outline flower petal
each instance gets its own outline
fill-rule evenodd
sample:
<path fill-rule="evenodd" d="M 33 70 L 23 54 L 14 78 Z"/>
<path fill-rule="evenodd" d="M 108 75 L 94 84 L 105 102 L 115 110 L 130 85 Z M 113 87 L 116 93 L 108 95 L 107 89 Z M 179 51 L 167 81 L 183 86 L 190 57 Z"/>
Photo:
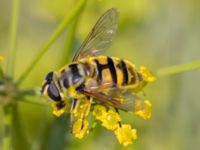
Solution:
<path fill-rule="evenodd" d="M 95 105 L 93 110 L 92 113 L 94 117 L 95 115 L 96 120 L 103 120 L 104 117 L 107 112 L 106 113 L 106 109 L 105 106 L 101 105 Z"/>
<path fill-rule="evenodd" d="M 123 125 L 115 130 L 115 134 L 117 138 L 117 139 L 121 145 L 122 144 L 124 146 L 126 146 L 130 144 L 132 144 L 133 140 L 137 139 L 137 136 L 136 129 L 132 129 L 130 125 L 128 124 L 121 124 Z"/>
<path fill-rule="evenodd" d="M 144 103 L 145 104 L 143 109 L 139 110 L 135 112 L 134 113 L 138 116 L 146 120 L 151 118 L 151 113 L 152 105 L 149 100 L 145 100 Z"/>
<path fill-rule="evenodd" d="M 52 112 L 55 116 L 59 117 L 66 111 L 67 107 L 67 106 L 63 101 L 63 106 L 61 107 L 57 107 L 61 104 L 60 103 L 54 102 L 52 102 L 51 105 L 53 109 L 53 112 Z"/>
<path fill-rule="evenodd" d="M 146 82 L 152 82 L 156 80 L 156 78 L 146 67 L 142 66 L 141 66 L 139 70 L 139 73 L 141 73 L 143 77 Z"/>
<path fill-rule="evenodd" d="M 78 119 L 74 124 L 73 127 L 72 132 L 75 136 L 77 138 L 82 139 L 87 131 L 88 129 L 89 124 L 87 120 Z M 82 126 L 83 124 L 83 128 Z"/>
<path fill-rule="evenodd" d="M 115 130 L 119 125 L 119 121 L 120 123 L 121 119 L 118 113 L 110 109 L 103 117 L 102 120 L 102 126 L 110 130 Z"/>

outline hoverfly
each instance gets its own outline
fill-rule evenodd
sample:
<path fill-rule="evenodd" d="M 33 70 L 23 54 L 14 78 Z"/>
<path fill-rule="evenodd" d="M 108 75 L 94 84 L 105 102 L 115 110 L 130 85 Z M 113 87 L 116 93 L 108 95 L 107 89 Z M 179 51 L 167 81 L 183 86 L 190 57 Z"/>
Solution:
<path fill-rule="evenodd" d="M 73 125 L 73 112 L 77 107 L 79 101 L 83 100 L 87 103 L 88 107 L 93 103 L 99 103 L 113 107 L 117 110 L 119 109 L 121 110 L 133 112 L 134 110 L 134 101 L 141 98 L 136 94 L 138 90 L 143 88 L 142 87 L 147 83 L 143 80 L 143 76 L 137 70 L 134 64 L 126 60 L 114 57 L 104 56 L 100 55 L 103 51 L 108 49 L 110 47 L 117 29 L 118 20 L 119 16 L 119 12 L 115 8 L 111 8 L 102 15 L 94 26 L 85 40 L 73 58 L 72 63 L 67 65 L 63 67 L 58 71 L 48 73 L 42 86 L 41 93 L 48 96 L 51 100 L 55 102 L 58 110 L 63 108 L 67 104 L 66 99 L 71 100 L 71 107 L 70 111 L 71 117 L 71 122 Z"/>

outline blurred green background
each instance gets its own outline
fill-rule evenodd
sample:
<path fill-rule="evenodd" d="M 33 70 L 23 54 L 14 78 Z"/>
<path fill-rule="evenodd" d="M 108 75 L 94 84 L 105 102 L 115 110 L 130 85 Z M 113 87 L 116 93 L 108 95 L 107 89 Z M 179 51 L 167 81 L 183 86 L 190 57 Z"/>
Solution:
<path fill-rule="evenodd" d="M 129 150 L 133 149 L 148 150 L 175 150 L 179 149 L 184 150 L 198 150 L 200 146 L 200 101 L 199 96 L 200 70 L 195 70 L 169 76 L 158 77 L 158 80 L 145 88 L 145 92 L 147 96 L 153 104 L 153 112 L 151 120 L 145 121 L 130 114 L 123 113 L 123 120 L 132 124 L 138 130 L 138 139 L 131 145 L 125 148 L 118 143 L 113 133 L 103 128 L 99 125 L 88 135 L 81 140 L 74 138 L 69 131 L 69 117 L 67 114 L 57 118 L 52 115 L 50 106 L 47 100 L 38 96 L 34 97 L 25 97 L 34 101 L 43 101 L 42 105 L 22 101 L 17 103 L 17 110 L 14 116 L 15 135 L 14 138 L 14 149 L 49 150 L 99 150 L 103 149 L 116 150 L 124 149 Z M 200 35 L 200 1 L 194 0 L 97 0 L 88 0 L 78 19 L 72 46 L 70 50 L 72 54 L 77 49 L 101 14 L 106 10 L 112 7 L 116 7 L 120 12 L 118 31 L 112 46 L 105 54 L 130 60 L 138 66 L 145 65 L 156 74 L 159 69 L 178 64 L 185 63 L 200 59 L 200 47 L 199 43 Z M 17 49 L 14 77 L 15 81 L 21 75 L 37 53 L 39 48 L 43 45 L 65 16 L 69 14 L 77 4 L 78 0 L 59 0 L 55 1 L 45 0 L 20 0 L 19 19 L 17 35 Z M 49 71 L 59 69 L 63 63 L 63 54 L 68 50 L 69 34 L 74 25 L 73 21 L 70 26 L 63 33 L 34 68 L 26 79 L 20 86 L 21 89 L 38 88 L 41 86 L 44 77 Z M 0 0 L 0 54 L 4 56 L 4 61 L 0 63 L 5 71 L 7 60 L 7 54 L 10 44 L 10 26 L 13 0 Z M 0 106 L 0 149 L 3 149 L 3 110 Z M 72 55 L 65 59 L 67 61 Z"/>

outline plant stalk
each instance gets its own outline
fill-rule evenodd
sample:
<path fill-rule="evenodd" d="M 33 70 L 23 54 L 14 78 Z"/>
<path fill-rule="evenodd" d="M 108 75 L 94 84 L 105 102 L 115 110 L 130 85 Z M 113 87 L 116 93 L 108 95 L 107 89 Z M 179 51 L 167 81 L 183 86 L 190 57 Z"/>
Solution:
<path fill-rule="evenodd" d="M 167 76 L 171 75 L 185 72 L 193 70 L 200 68 L 200 60 L 196 60 L 198 61 L 195 61 L 188 63 L 181 64 L 168 67 L 160 69 L 157 71 L 157 75 L 158 77 Z"/>
<path fill-rule="evenodd" d="M 64 49 L 63 54 L 61 58 L 61 63 L 60 65 L 62 66 L 69 62 L 71 54 L 72 54 L 72 51 L 74 47 L 75 41 L 75 35 L 77 27 L 79 20 L 79 16 L 76 16 L 78 17 L 74 20 L 69 28 L 66 38 L 66 40 L 64 44 Z"/>
<path fill-rule="evenodd" d="M 3 149 L 6 150 L 11 150 L 12 148 L 12 131 L 13 115 L 12 117 L 13 113 L 13 106 L 11 105 L 5 105 L 7 106 L 3 106 L 3 110 L 4 114 L 3 115 L 4 123 L 4 127 L 3 142 Z"/>
<path fill-rule="evenodd" d="M 73 10 L 69 16 L 67 15 L 63 20 L 52 34 L 44 45 L 39 49 L 39 53 L 36 56 L 32 61 L 31 63 L 25 70 L 22 74 L 17 81 L 17 85 L 19 85 L 24 81 L 31 71 L 36 65 L 42 57 L 47 51 L 52 44 L 56 41 L 61 34 L 72 21 L 77 16 L 87 0 L 79 0 L 78 4 L 77 5 Z"/>
<path fill-rule="evenodd" d="M 17 34 L 18 22 L 19 16 L 19 12 L 20 0 L 13 0 L 12 16 L 11 18 L 10 35 L 10 48 L 8 50 L 8 58 L 7 58 L 8 60 L 6 73 L 9 77 L 13 77 L 15 62 L 16 52 L 16 48 Z"/>

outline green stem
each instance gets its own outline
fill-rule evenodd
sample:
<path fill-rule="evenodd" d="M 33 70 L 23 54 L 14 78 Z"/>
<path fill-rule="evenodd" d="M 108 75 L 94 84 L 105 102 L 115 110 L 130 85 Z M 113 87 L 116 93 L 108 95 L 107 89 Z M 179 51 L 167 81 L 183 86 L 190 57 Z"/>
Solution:
<path fill-rule="evenodd" d="M 4 76 L 2 67 L 0 65 L 0 78 L 1 80 Z"/>
<path fill-rule="evenodd" d="M 67 15 L 59 25 L 49 38 L 45 44 L 44 42 L 44 45 L 40 48 L 39 52 L 36 57 L 35 57 L 31 63 L 27 68 L 22 74 L 17 81 L 17 83 L 18 85 L 22 83 L 29 74 L 34 67 L 45 53 L 46 53 L 48 49 L 58 38 L 65 29 L 71 22 L 79 13 L 82 8 L 87 0 L 79 0 L 79 1 L 77 5 L 73 10 L 69 16 Z"/>
<path fill-rule="evenodd" d="M 79 16 L 77 15 L 75 19 L 70 26 L 67 34 L 66 41 L 65 41 L 63 54 L 61 58 L 61 66 L 62 66 L 69 62 L 70 56 L 72 51 L 74 47 L 73 48 L 75 41 L 75 35 L 77 27 L 79 21 L 80 15 Z M 82 10 L 83 12 L 83 9 Z"/>
<path fill-rule="evenodd" d="M 13 106 L 11 105 L 7 105 L 6 107 L 5 105 L 3 109 L 4 113 L 4 117 L 3 115 L 4 121 L 4 128 L 3 143 L 3 149 L 6 150 L 11 150 L 12 148 L 12 123 L 13 123 L 12 121 L 13 117 L 12 119 Z"/>
<path fill-rule="evenodd" d="M 8 51 L 8 57 L 7 72 L 6 72 L 9 77 L 12 77 L 13 76 L 14 68 L 15 59 L 16 53 L 16 49 L 17 33 L 18 22 L 19 14 L 19 10 L 20 0 L 13 0 L 13 4 L 11 21 L 10 34 L 10 47 Z"/>
<path fill-rule="evenodd" d="M 29 150 L 30 148 L 30 143 L 28 141 L 28 137 L 27 139 L 26 133 L 22 125 L 22 120 L 20 116 L 18 108 L 19 108 L 18 103 L 16 103 L 13 107 L 13 127 L 12 125 L 13 133 L 13 144 L 12 142 L 14 149 L 19 150 Z"/>
<path fill-rule="evenodd" d="M 171 75 L 181 73 L 188 71 L 194 70 L 200 68 L 200 60 L 196 60 L 198 61 L 195 61 L 188 63 L 176 65 L 160 69 L 157 71 L 157 76 L 159 77 Z"/>

